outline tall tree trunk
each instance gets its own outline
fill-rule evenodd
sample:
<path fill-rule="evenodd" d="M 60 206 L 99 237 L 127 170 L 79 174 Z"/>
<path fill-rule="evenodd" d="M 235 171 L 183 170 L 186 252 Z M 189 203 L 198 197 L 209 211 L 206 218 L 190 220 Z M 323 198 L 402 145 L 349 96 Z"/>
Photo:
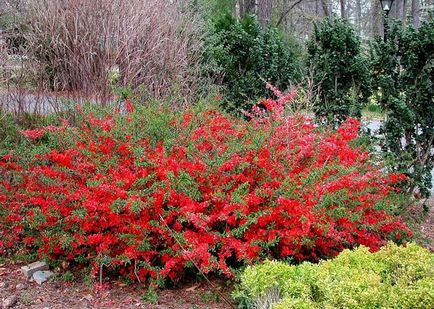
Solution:
<path fill-rule="evenodd" d="M 400 12 L 401 18 L 400 18 L 404 23 L 406 22 L 407 8 L 407 0 L 403 0 L 399 2 L 401 3 Z"/>
<path fill-rule="evenodd" d="M 255 13 L 256 4 L 256 0 L 244 0 L 245 13 L 247 14 L 251 14 Z"/>
<path fill-rule="evenodd" d="M 332 13 L 330 2 L 329 0 L 321 0 L 322 7 L 324 12 L 324 15 L 327 17 L 331 16 L 331 11 Z"/>
<path fill-rule="evenodd" d="M 256 1 L 254 0 L 238 0 L 239 5 L 240 17 L 241 18 L 242 18 L 249 14 L 253 14 L 255 11 Z"/>
<path fill-rule="evenodd" d="M 344 0 L 340 0 L 340 12 L 341 18 L 345 19 L 346 17 L 346 1 Z"/>
<path fill-rule="evenodd" d="M 362 11 L 361 0 L 356 0 L 355 7 L 355 16 L 356 28 L 359 34 L 361 33 L 362 28 L 361 21 Z"/>
<path fill-rule="evenodd" d="M 399 19 L 399 10 L 398 8 L 401 2 L 401 0 L 399 1 L 394 1 L 391 7 L 390 6 L 389 16 L 390 18 L 395 19 Z"/>
<path fill-rule="evenodd" d="M 258 19 L 262 27 L 265 27 L 271 21 L 273 0 L 258 0 Z"/>
<path fill-rule="evenodd" d="M 378 36 L 382 34 L 383 32 L 383 14 L 381 6 L 380 1 L 376 0 L 372 0 L 371 3 L 371 11 L 370 9 L 371 17 L 371 30 L 372 36 Z"/>
<path fill-rule="evenodd" d="M 390 12 L 389 16 L 394 19 L 400 20 L 401 21 L 405 23 L 406 17 L 406 0 L 397 0 L 393 2 Z"/>
<path fill-rule="evenodd" d="M 412 0 L 411 10 L 412 22 L 414 27 L 418 28 L 420 24 L 420 4 L 419 0 Z"/>
<path fill-rule="evenodd" d="M 245 15 L 244 0 L 237 0 L 236 4 L 237 6 L 237 10 L 238 8 L 237 13 L 238 13 L 237 16 L 238 18 L 242 18 Z"/>

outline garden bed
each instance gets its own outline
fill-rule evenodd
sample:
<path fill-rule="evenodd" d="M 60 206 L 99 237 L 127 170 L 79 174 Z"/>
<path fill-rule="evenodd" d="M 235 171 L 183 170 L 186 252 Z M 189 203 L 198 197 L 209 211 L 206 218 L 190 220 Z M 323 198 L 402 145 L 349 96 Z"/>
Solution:
<path fill-rule="evenodd" d="M 224 285 L 223 281 L 212 280 L 214 287 L 205 282 L 193 283 L 186 284 L 179 288 L 161 290 L 155 299 L 146 298 L 146 289 L 138 284 L 127 284 L 121 281 L 111 281 L 101 289 L 96 288 L 93 284 L 85 282 L 81 279 L 70 282 L 66 281 L 67 277 L 59 275 L 49 282 L 39 285 L 34 282 L 27 281 L 23 276 L 20 270 L 21 263 L 17 263 L 10 261 L 2 261 L 0 265 L 0 309 L 4 299 L 13 296 L 17 296 L 17 303 L 11 308 L 18 309 L 40 309 L 44 308 L 55 309 L 62 309 L 67 308 L 71 309 L 114 308 L 131 309 L 136 308 L 159 309 L 206 309 L 218 309 L 229 308 L 227 304 L 215 294 L 214 289 L 218 289 L 222 293 L 229 296 L 230 288 Z"/>

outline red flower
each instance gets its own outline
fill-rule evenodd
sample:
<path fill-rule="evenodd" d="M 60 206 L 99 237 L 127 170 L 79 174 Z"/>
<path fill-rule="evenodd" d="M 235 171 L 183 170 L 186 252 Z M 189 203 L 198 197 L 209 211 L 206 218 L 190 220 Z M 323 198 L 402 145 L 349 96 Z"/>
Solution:
<path fill-rule="evenodd" d="M 29 130 L 25 130 L 20 132 L 22 135 L 32 140 L 35 140 L 39 138 L 45 134 L 45 129 L 43 128 L 36 128 L 38 129 Z"/>
<path fill-rule="evenodd" d="M 182 277 L 184 270 L 194 262 L 203 272 L 220 272 L 233 277 L 233 267 L 254 262 L 264 258 L 292 257 L 298 260 L 314 260 L 334 256 L 344 249 L 363 243 L 375 251 L 388 240 L 406 241 L 411 235 L 406 226 L 386 210 L 393 201 L 390 196 L 395 184 L 405 178 L 398 174 L 383 175 L 381 168 L 369 162 L 369 153 L 351 143 L 358 136 L 359 122 L 350 118 L 336 131 L 317 129 L 312 120 L 301 116 L 287 116 L 283 107 L 295 97 L 295 91 L 284 94 L 269 86 L 277 98 L 263 101 L 268 113 L 258 110 L 251 113 L 251 120 L 247 122 L 227 116 L 213 109 L 196 114 L 187 112 L 168 121 L 173 131 L 169 140 L 163 140 L 158 130 L 149 135 L 143 134 L 140 123 L 125 126 L 120 114 L 103 118 L 82 112 L 83 120 L 76 129 L 62 130 L 67 126 L 40 128 L 23 134 L 30 138 L 40 138 L 46 131 L 57 137 L 59 143 L 48 151 L 35 155 L 22 166 L 19 155 L 0 157 L 0 210 L 3 215 L 0 219 L 0 253 L 23 242 L 26 250 L 34 250 L 49 257 L 80 261 L 95 268 L 97 274 L 101 263 L 132 278 L 168 278 L 176 280 Z M 135 107 L 126 99 L 126 110 L 131 114 Z M 129 114 L 129 122 L 138 121 Z"/>
<path fill-rule="evenodd" d="M 130 113 L 134 112 L 135 108 L 134 110 L 134 106 L 130 100 L 130 99 L 127 98 L 125 101 L 125 104 L 126 110 L 129 114 Z"/>

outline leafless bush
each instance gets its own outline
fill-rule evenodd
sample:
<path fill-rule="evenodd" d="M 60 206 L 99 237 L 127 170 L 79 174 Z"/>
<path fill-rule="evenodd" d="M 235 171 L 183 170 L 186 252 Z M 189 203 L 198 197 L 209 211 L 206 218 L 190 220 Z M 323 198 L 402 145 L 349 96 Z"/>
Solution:
<path fill-rule="evenodd" d="M 112 98 L 111 88 L 114 84 L 124 87 L 131 87 L 135 92 L 151 98 L 162 99 L 177 95 L 187 98 L 192 95 L 200 84 L 199 79 L 198 59 L 201 41 L 201 28 L 197 17 L 189 10 L 185 10 L 188 1 L 135 0 L 32 0 L 25 13 L 26 29 L 25 35 L 27 55 L 36 62 L 40 75 L 38 88 L 59 92 L 77 93 L 81 96 L 105 103 Z"/>
<path fill-rule="evenodd" d="M 3 0 L 1 4 L 0 5 L 0 10 L 2 10 L 10 13 L 11 12 L 20 12 L 26 7 L 27 3 L 33 1 L 31 0 Z"/>
<path fill-rule="evenodd" d="M 313 70 L 309 69 L 304 77 L 303 81 L 301 83 L 297 84 L 293 87 L 297 90 L 297 95 L 293 101 L 288 106 L 289 111 L 293 114 L 301 113 L 311 115 L 313 115 L 314 111 L 314 103 L 318 96 L 319 92 L 318 85 L 314 82 L 312 74 L 313 74 Z"/>

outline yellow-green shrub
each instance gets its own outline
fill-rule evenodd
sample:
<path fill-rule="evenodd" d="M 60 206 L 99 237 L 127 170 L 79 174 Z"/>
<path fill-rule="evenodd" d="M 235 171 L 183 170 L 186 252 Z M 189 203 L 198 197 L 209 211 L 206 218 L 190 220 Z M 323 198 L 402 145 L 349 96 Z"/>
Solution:
<path fill-rule="evenodd" d="M 274 305 L 273 309 L 304 308 L 402 308 L 434 308 L 434 255 L 427 250 L 412 243 L 402 246 L 390 243 L 379 251 L 375 253 L 370 253 L 368 248 L 362 246 L 354 250 L 345 250 L 337 257 L 331 260 L 323 261 L 318 264 L 304 263 L 296 266 L 274 261 L 267 261 L 263 264 L 247 268 L 241 276 L 241 283 L 233 296 L 243 305 L 254 308 L 256 299 L 266 297 L 267 291 L 277 287 L 280 291 L 281 301 Z"/>

